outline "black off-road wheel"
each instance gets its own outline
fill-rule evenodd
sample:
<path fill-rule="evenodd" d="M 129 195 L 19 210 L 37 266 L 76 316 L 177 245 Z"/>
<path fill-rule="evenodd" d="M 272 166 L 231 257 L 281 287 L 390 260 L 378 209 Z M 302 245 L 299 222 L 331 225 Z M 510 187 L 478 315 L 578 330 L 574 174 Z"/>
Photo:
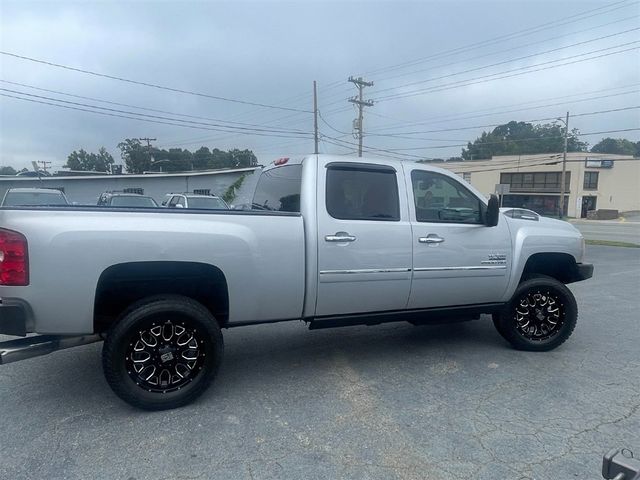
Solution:
<path fill-rule="evenodd" d="M 147 410 L 160 410 L 176 408 L 190 403 L 205 391 L 215 377 L 223 356 L 223 337 L 219 326 L 212 314 L 201 304 L 189 298 L 180 296 L 159 296 L 148 298 L 135 304 L 125 312 L 110 330 L 104 343 L 102 354 L 104 375 L 112 390 L 124 401 L 135 407 Z"/>
<path fill-rule="evenodd" d="M 564 343 L 571 335 L 576 325 L 578 312 L 576 301 L 571 291 L 563 284 L 554 278 L 543 276 L 539 276 L 523 281 L 518 287 L 511 300 L 502 312 L 493 315 L 494 324 L 499 334 L 509 342 L 515 349 L 530 351 L 548 351 L 554 349 Z"/>

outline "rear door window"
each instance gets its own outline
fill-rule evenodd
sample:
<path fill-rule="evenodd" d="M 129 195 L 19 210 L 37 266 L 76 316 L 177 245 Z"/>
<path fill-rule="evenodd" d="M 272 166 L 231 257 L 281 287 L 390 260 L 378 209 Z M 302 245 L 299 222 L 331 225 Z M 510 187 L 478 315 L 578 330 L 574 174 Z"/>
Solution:
<path fill-rule="evenodd" d="M 330 165 L 327 170 L 326 189 L 326 207 L 329 214 L 335 219 L 355 220 L 400 221 L 400 213 L 398 187 L 395 169 L 376 165 L 351 164 L 334 166 Z"/>

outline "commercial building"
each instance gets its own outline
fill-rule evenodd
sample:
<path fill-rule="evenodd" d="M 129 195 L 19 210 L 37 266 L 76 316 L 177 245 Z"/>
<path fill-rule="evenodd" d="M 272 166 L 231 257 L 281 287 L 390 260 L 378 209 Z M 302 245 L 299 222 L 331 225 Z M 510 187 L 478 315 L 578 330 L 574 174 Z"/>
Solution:
<path fill-rule="evenodd" d="M 484 194 L 496 193 L 500 189 L 508 191 L 502 195 L 502 206 L 529 208 L 543 215 L 557 215 L 559 211 L 562 169 L 562 153 L 555 154 L 496 156 L 490 160 L 457 162 L 446 162 L 438 165 L 453 171 L 461 176 Z M 632 211 L 640 211 L 640 159 L 631 156 L 580 152 L 567 153 L 566 165 L 564 215 L 579 218 L 587 218 L 587 212 L 597 210 L 616 210 L 621 213 Z"/>
<path fill-rule="evenodd" d="M 125 191 L 152 196 L 159 204 L 164 200 L 166 193 L 193 192 L 222 195 L 237 180 L 244 174 L 246 177 L 237 193 L 235 203 L 243 203 L 247 201 L 248 196 L 246 192 L 252 192 L 255 179 L 252 174 L 257 167 L 235 169 L 200 171 L 173 173 L 161 173 L 126 175 L 57 176 L 45 177 L 0 176 L 0 201 L 8 188 L 54 188 L 63 191 L 70 201 L 82 205 L 96 205 L 99 194 L 109 191 Z"/>

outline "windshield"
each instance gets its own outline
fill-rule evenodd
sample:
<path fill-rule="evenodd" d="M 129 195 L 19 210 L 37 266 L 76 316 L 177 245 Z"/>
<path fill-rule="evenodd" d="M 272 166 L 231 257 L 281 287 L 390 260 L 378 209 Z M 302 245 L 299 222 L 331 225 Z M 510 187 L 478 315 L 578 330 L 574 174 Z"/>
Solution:
<path fill-rule="evenodd" d="M 9 192 L 6 196 L 2 206 L 38 206 L 61 205 L 67 205 L 68 203 L 65 198 L 61 193 L 47 192 Z"/>
<path fill-rule="evenodd" d="M 157 207 L 157 203 L 151 197 L 139 196 L 116 196 L 112 198 L 110 206 L 121 207 Z"/>
<path fill-rule="evenodd" d="M 227 205 L 222 199 L 215 197 L 188 197 L 188 207 L 198 209 L 228 209 Z"/>

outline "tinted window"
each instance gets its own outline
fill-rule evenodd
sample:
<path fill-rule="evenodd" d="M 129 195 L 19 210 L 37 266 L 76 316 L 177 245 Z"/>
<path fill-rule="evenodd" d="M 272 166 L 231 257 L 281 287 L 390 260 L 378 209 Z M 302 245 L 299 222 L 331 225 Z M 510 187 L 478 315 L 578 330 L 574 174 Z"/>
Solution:
<path fill-rule="evenodd" d="M 481 223 L 481 201 L 457 180 L 441 174 L 424 171 L 414 170 L 411 175 L 416 213 L 416 220 L 420 222 L 465 223 Z"/>
<path fill-rule="evenodd" d="M 111 206 L 120 207 L 156 207 L 157 205 L 153 199 L 149 197 L 137 196 L 114 196 L 111 200 Z"/>
<path fill-rule="evenodd" d="M 365 220 L 398 221 L 400 217 L 398 189 L 395 171 L 388 169 L 368 168 L 355 168 L 329 167 L 327 171 L 326 192 L 326 207 L 329 214 L 333 217 L 339 219 Z"/>
<path fill-rule="evenodd" d="M 67 202 L 61 194 L 46 192 L 43 193 L 39 192 L 9 192 L 4 201 L 4 206 L 37 206 L 60 205 L 67 205 Z"/>
<path fill-rule="evenodd" d="M 300 212 L 300 201 L 301 183 L 302 165 L 291 165 L 271 169 L 262 173 L 257 185 L 252 204 L 252 209 L 257 210 L 265 210 L 289 212 Z"/>
<path fill-rule="evenodd" d="M 176 203 L 177 204 L 180 197 L 176 196 L 173 196 L 170 201 L 168 205 L 170 206 L 168 207 L 175 207 Z"/>
<path fill-rule="evenodd" d="M 228 209 L 225 203 L 221 199 L 213 197 L 208 198 L 204 197 L 190 197 L 188 200 L 188 204 L 189 208 L 204 209 Z"/>

